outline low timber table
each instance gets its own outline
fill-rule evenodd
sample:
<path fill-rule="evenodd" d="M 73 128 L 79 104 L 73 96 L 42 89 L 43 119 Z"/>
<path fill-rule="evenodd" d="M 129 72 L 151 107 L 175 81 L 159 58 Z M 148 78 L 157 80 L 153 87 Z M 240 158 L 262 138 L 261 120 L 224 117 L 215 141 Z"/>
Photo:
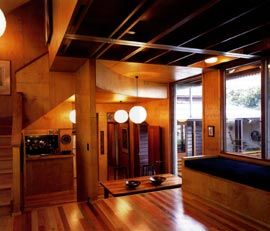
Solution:
<path fill-rule="evenodd" d="M 156 186 L 152 184 L 149 180 L 150 176 L 146 176 L 134 178 L 125 179 L 100 182 L 104 189 L 104 198 L 108 198 L 110 194 L 115 197 L 123 196 L 141 193 L 156 191 L 181 187 L 182 182 L 181 178 L 175 175 L 171 174 L 159 174 L 159 176 L 163 176 L 167 179 L 160 185 Z M 139 186 L 134 189 L 127 188 L 126 183 L 125 185 L 126 180 L 138 180 L 142 183 Z"/>

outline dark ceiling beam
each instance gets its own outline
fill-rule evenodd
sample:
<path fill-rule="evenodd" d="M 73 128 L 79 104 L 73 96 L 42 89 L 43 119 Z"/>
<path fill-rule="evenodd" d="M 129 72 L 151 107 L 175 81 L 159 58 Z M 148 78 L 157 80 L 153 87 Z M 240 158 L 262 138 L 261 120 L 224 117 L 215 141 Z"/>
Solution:
<path fill-rule="evenodd" d="M 120 45 L 137 47 L 142 48 L 157 49 L 164 50 L 168 50 L 180 52 L 194 53 L 198 54 L 213 55 L 220 55 L 229 57 L 240 58 L 248 59 L 252 58 L 257 57 L 257 56 L 245 54 L 226 52 L 211 50 L 193 48 L 174 46 L 170 45 L 156 44 L 152 44 L 134 41 L 106 38 L 100 37 L 90 36 L 71 34 L 66 34 L 64 38 L 67 39 L 79 41 L 90 42 L 104 43 Z"/>
<path fill-rule="evenodd" d="M 154 1 L 154 3 L 145 11 L 133 22 L 132 22 L 130 26 L 123 31 L 117 38 L 118 39 L 120 39 L 131 29 L 139 22 L 150 12 L 157 6 L 155 5 L 157 5 L 163 0 L 156 0 L 158 1 Z M 99 58 L 113 45 L 111 44 L 108 46 L 97 55 L 96 58 Z"/>
<path fill-rule="evenodd" d="M 188 43 L 194 41 L 194 40 L 199 38 L 219 28 L 236 20 L 250 13 L 263 5 L 265 3 L 263 3 L 248 10 L 220 24 L 205 31 L 201 33 L 196 36 L 194 36 L 188 40 L 178 45 L 179 46 L 183 46 Z M 165 51 L 151 58 L 144 62 L 147 63 L 148 63 L 166 54 L 170 53 L 170 51 Z"/>
<path fill-rule="evenodd" d="M 213 0 L 196 10 L 191 14 L 177 22 L 175 25 L 171 26 L 169 26 L 167 30 L 164 31 L 152 39 L 153 40 L 148 41 L 149 44 L 154 43 L 168 34 L 172 32 L 188 22 L 217 4 L 221 0 Z M 143 50 L 144 48 L 141 47 L 137 49 L 129 54 L 120 61 L 125 61 L 132 57 Z"/>
<path fill-rule="evenodd" d="M 261 28 L 269 24 L 269 23 L 267 24 L 263 24 L 252 28 L 248 30 L 244 31 L 241 33 L 237 34 L 233 36 L 229 36 L 229 38 L 227 38 L 214 44 L 208 45 L 210 46 L 205 47 L 205 49 L 209 49 L 215 46 L 232 40 L 249 33 Z M 171 65 L 182 60 L 183 60 L 196 54 L 197 53 L 192 53 L 194 54 L 189 54 L 185 56 L 181 57 L 169 62 L 168 65 Z M 240 49 L 238 46 L 237 48 L 233 48 L 233 50 L 238 50 Z"/>
<path fill-rule="evenodd" d="M 256 41 L 249 44 L 246 44 L 240 47 L 234 49 L 229 52 L 234 52 L 238 53 L 239 52 L 243 52 L 243 50 L 246 51 L 245 47 L 246 48 L 250 46 L 252 46 L 261 42 L 261 40 L 257 41 Z M 169 61 L 168 65 L 173 65 L 175 63 L 187 58 L 192 56 L 196 54 L 192 53 L 175 60 L 170 62 Z M 249 51 L 245 53 L 252 54 L 254 53 L 253 49 L 251 52 L 251 50 L 247 50 Z"/>
<path fill-rule="evenodd" d="M 145 1 L 141 1 L 139 5 L 137 5 L 137 7 L 132 10 L 134 11 L 130 12 L 130 13 L 117 27 L 108 37 L 109 38 L 111 38 L 124 26 L 131 18 L 133 16 L 143 7 L 148 0 L 143 0 Z M 94 52 L 92 52 L 91 56 L 93 57 L 105 44 L 103 43 L 104 44 L 100 44 Z"/>
<path fill-rule="evenodd" d="M 78 3 L 77 10 L 75 10 L 75 12 L 74 16 L 71 21 L 72 22 L 75 24 L 71 24 L 69 27 L 67 31 L 67 33 L 75 34 L 78 30 L 88 11 L 90 7 L 93 2 L 93 0 L 85 0 L 83 1 L 79 1 Z M 69 40 L 63 42 L 63 48 L 62 53 L 65 54 L 69 47 L 71 43 L 71 41 Z"/>

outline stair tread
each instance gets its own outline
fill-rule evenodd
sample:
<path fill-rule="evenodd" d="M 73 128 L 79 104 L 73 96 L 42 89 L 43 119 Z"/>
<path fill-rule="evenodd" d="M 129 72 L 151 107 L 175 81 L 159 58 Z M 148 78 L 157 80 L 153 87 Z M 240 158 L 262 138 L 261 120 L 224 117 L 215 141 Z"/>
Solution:
<path fill-rule="evenodd" d="M 11 189 L 11 185 L 12 187 L 11 183 L 10 181 L 10 183 L 0 184 L 0 190 L 4 190 Z"/>
<path fill-rule="evenodd" d="M 0 161 L 12 161 L 12 156 L 10 155 L 6 155 L 8 156 L 0 156 Z"/>
<path fill-rule="evenodd" d="M 3 169 L 1 170 L 0 168 L 0 174 L 7 174 L 12 173 L 14 172 L 10 169 Z"/>
<path fill-rule="evenodd" d="M 0 202 L 0 206 L 10 205 L 11 197 L 11 190 L 6 190 L 8 191 L 1 192 Z"/>
<path fill-rule="evenodd" d="M 0 202 L 0 207 L 9 206 L 10 206 L 10 201 L 8 202 L 2 202 L 4 203 Z"/>
<path fill-rule="evenodd" d="M 0 161 L 3 160 L 11 158 L 12 161 L 12 155 L 10 154 L 1 154 L 0 152 Z"/>
<path fill-rule="evenodd" d="M 10 145 L 1 145 L 0 143 L 0 149 L 3 148 L 12 148 L 12 147 L 11 143 Z"/>

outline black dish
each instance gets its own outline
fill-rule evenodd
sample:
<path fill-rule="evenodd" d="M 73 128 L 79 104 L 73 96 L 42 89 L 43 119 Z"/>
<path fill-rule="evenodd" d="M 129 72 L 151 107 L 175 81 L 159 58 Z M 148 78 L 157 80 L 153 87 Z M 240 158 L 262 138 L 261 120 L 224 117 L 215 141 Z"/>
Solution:
<path fill-rule="evenodd" d="M 140 181 L 134 180 L 127 180 L 126 182 L 126 186 L 131 189 L 133 189 L 140 185 L 142 183 Z"/>
<path fill-rule="evenodd" d="M 159 185 L 166 180 L 166 178 L 161 176 L 152 176 L 149 178 L 152 184 L 156 186 Z"/>

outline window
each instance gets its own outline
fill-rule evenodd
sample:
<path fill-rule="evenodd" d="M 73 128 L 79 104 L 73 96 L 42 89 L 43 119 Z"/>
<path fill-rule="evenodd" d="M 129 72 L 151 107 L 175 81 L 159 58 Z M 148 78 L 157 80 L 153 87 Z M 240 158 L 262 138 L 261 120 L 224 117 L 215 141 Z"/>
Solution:
<path fill-rule="evenodd" d="M 261 158 L 262 142 L 262 121 L 261 116 L 262 112 L 261 107 L 262 90 L 261 83 L 261 69 L 259 64 L 244 66 L 232 69 L 226 71 L 225 86 L 225 119 L 224 130 L 225 134 L 224 147 L 225 152 L 233 153 L 253 157 Z"/>

